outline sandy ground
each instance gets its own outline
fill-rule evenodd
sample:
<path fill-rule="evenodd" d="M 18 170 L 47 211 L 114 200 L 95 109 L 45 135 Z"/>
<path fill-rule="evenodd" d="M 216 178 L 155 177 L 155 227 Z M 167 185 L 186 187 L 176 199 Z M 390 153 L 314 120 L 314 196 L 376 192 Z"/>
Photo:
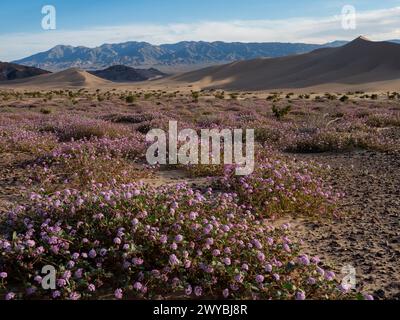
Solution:
<path fill-rule="evenodd" d="M 397 155 L 359 151 L 355 151 L 351 153 L 339 154 L 329 154 L 295 155 L 299 159 L 314 160 L 319 163 L 332 166 L 328 181 L 339 190 L 343 190 L 346 194 L 341 210 L 346 213 L 339 221 L 316 221 L 294 220 L 290 221 L 297 237 L 304 240 L 304 248 L 311 254 L 317 254 L 327 263 L 336 267 L 339 275 L 342 267 L 349 264 L 355 267 L 357 272 L 357 286 L 363 290 L 370 292 L 383 299 L 400 299 L 400 274 L 398 270 L 400 263 L 400 159 Z"/>
<path fill-rule="evenodd" d="M 3 153 L 0 159 L 0 213 L 4 212 L 13 207 L 17 204 L 21 204 L 23 198 L 21 190 L 24 190 L 24 186 L 22 182 L 24 174 L 23 169 L 18 169 L 18 163 L 20 164 L 29 159 L 26 155 L 21 155 L 17 157 L 11 154 L 5 154 Z"/>

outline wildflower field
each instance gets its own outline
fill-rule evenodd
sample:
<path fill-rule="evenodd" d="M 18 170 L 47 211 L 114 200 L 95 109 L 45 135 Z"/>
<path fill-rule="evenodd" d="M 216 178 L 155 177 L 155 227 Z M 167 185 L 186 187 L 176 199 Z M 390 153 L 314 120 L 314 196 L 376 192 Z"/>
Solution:
<path fill-rule="evenodd" d="M 342 185 L 331 185 L 327 176 L 331 169 L 312 158 L 315 154 L 365 151 L 382 154 L 397 154 L 400 148 L 400 101 L 397 93 L 381 94 L 378 98 L 362 93 L 313 95 L 273 93 L 258 96 L 252 93 L 229 94 L 217 91 L 188 92 L 142 91 L 115 91 L 56 90 L 47 92 L 0 92 L 0 299 L 298 299 L 373 299 L 372 293 L 359 286 L 355 289 L 343 284 L 334 266 L 329 265 L 312 250 L 303 251 L 303 239 L 293 235 L 290 222 L 303 220 L 333 224 L 351 213 L 342 206 L 347 199 Z M 205 129 L 241 128 L 255 129 L 256 151 L 255 171 L 249 176 L 236 176 L 232 166 L 216 165 L 177 165 L 149 166 L 145 156 L 148 145 L 145 138 L 147 132 L 154 128 L 166 128 L 170 120 L 176 120 L 181 128 Z M 53 266 L 57 272 L 55 290 L 42 289 L 42 268 L 47 265 Z"/>

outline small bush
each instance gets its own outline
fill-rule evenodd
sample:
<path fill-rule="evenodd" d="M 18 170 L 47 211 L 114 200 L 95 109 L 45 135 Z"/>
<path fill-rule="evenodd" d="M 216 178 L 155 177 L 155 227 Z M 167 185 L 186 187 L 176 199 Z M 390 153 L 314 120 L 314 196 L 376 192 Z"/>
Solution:
<path fill-rule="evenodd" d="M 130 103 L 131 104 L 135 102 L 135 96 L 131 95 L 128 95 L 125 99 L 127 103 Z"/>
<path fill-rule="evenodd" d="M 292 109 L 291 105 L 285 106 L 287 107 L 280 108 L 275 105 L 272 106 L 272 111 L 276 119 L 277 118 L 279 120 L 283 119 L 291 110 Z"/>
<path fill-rule="evenodd" d="M 237 100 L 239 95 L 238 93 L 232 93 L 229 95 L 232 100 Z"/>
<path fill-rule="evenodd" d="M 198 102 L 200 95 L 200 93 L 196 91 L 194 91 L 191 93 L 193 100 L 193 102 Z"/>
<path fill-rule="evenodd" d="M 57 135 L 60 141 L 65 142 L 76 140 L 89 139 L 94 137 L 98 138 L 107 137 L 114 138 L 122 136 L 126 130 L 123 128 L 105 121 L 86 118 L 80 118 L 73 116 L 75 117 L 54 118 L 45 122 L 39 129 L 43 132 L 51 132 Z"/>
<path fill-rule="evenodd" d="M 40 114 L 41 113 L 46 115 L 51 113 L 51 110 L 49 109 L 41 108 L 40 110 Z"/>
<path fill-rule="evenodd" d="M 400 115 L 396 114 L 376 114 L 369 116 L 369 117 L 366 123 L 368 125 L 372 127 L 382 128 L 385 127 L 392 127 L 390 126 L 396 127 L 400 127 Z"/>
<path fill-rule="evenodd" d="M 122 123 L 139 124 L 146 121 L 150 121 L 154 119 L 154 116 L 150 114 L 113 114 L 103 117 L 104 121 L 105 120 L 111 121 L 117 123 Z"/>

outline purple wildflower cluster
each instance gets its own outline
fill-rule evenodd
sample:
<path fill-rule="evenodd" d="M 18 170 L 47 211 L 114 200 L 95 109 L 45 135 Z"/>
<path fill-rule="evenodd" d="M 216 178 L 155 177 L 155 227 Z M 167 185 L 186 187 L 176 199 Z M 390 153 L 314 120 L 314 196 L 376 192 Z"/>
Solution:
<path fill-rule="evenodd" d="M 31 297 L 44 297 L 62 299 L 79 299 L 94 296 L 98 290 L 114 292 L 115 298 L 168 296 L 174 294 L 198 297 L 289 299 L 303 297 L 312 298 L 323 294 L 335 299 L 344 295 L 334 286 L 333 278 L 318 265 L 319 259 L 312 259 L 298 253 L 298 245 L 288 238 L 286 225 L 281 228 L 275 228 L 266 220 L 257 218 L 250 207 L 239 203 L 236 193 L 202 193 L 183 184 L 172 187 L 153 188 L 140 183 L 122 185 L 111 190 L 104 189 L 96 184 L 91 191 L 83 192 L 69 190 L 50 196 L 33 194 L 31 206 L 17 208 L 4 217 L 2 223 L 6 230 L 0 240 L 0 246 L 3 252 L 1 278 L 6 289 L 7 281 L 27 286 Z M 42 290 L 40 284 L 41 278 L 38 272 L 44 263 L 53 265 L 57 270 L 57 289 L 52 292 Z"/>

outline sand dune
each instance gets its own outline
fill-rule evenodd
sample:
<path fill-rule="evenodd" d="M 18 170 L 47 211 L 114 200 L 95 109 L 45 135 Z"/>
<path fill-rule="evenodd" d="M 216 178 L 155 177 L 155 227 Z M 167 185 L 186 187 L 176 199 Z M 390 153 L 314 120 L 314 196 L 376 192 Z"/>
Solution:
<path fill-rule="evenodd" d="M 0 83 L 0 87 L 11 88 L 16 88 L 14 89 L 23 88 L 49 89 L 78 88 L 91 88 L 105 86 L 111 84 L 111 82 L 97 77 L 85 71 L 76 68 L 72 68 L 57 73 L 42 75 L 26 79 L 11 81 Z"/>
<path fill-rule="evenodd" d="M 311 87 L 333 89 L 349 87 L 368 88 L 368 90 L 380 90 L 386 88 L 398 87 L 400 83 L 400 44 L 385 42 L 373 42 L 360 37 L 343 47 L 320 49 L 306 54 L 270 59 L 259 59 L 237 62 L 187 73 L 173 77 L 171 81 L 194 84 L 202 88 L 214 88 L 230 90 L 258 90 L 307 88 Z"/>

